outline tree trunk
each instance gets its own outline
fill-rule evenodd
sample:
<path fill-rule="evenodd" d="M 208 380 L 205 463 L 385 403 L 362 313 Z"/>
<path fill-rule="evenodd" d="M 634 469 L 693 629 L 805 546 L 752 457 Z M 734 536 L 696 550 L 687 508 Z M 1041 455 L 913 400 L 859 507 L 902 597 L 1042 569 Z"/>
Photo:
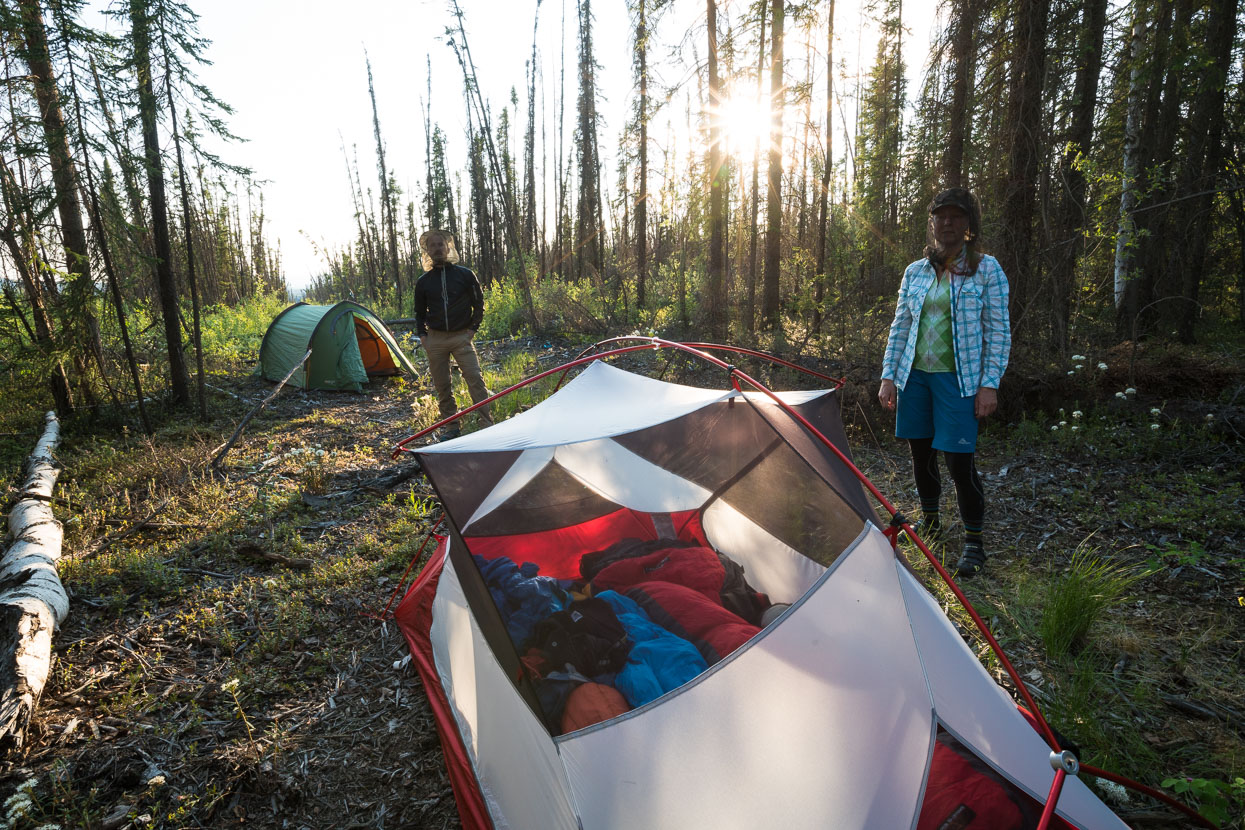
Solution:
<path fill-rule="evenodd" d="M 192 328 L 196 365 L 196 387 L 199 416 L 204 423 L 208 420 L 202 346 L 200 297 L 196 277 L 196 268 L 190 193 L 180 139 L 176 109 L 173 96 L 173 78 L 170 65 L 169 49 L 162 10 L 159 22 L 159 28 L 166 76 L 165 88 L 171 121 L 171 129 L 175 150 L 182 207 L 184 242 L 186 250 L 187 270 L 186 275 L 192 303 Z"/>
<path fill-rule="evenodd" d="M 182 345 L 178 303 L 178 293 L 171 267 L 172 256 L 167 217 L 167 211 L 162 162 L 158 141 L 156 101 L 151 73 L 150 50 L 150 19 L 148 13 L 148 0 L 130 0 L 130 14 L 132 25 L 135 69 L 138 82 L 139 112 L 142 125 L 146 165 L 150 194 L 157 277 L 157 284 L 168 351 L 172 394 L 175 404 L 184 405 L 190 401 L 189 378 Z"/>
<path fill-rule="evenodd" d="M 1058 178 L 1061 194 L 1057 224 L 1056 248 L 1051 273 L 1052 296 L 1051 333 L 1050 344 L 1059 355 L 1066 355 L 1069 347 L 1069 326 L 1076 267 L 1082 245 L 1083 229 L 1087 223 L 1085 213 L 1086 178 L 1079 166 L 1080 159 L 1090 155 L 1099 78 L 1102 64 L 1102 49 L 1106 18 L 1107 0 L 1091 0 L 1083 9 L 1078 51 L 1078 63 L 1072 107 L 1072 117 Z"/>
<path fill-rule="evenodd" d="M 647 224 L 648 176 L 648 84 L 647 43 L 648 35 L 646 11 L 647 0 L 638 0 L 638 19 L 636 33 L 636 54 L 639 85 L 638 120 L 639 135 L 638 144 L 638 188 L 635 217 L 635 227 L 637 266 L 637 294 L 636 303 L 638 312 L 642 314 L 647 305 L 646 289 L 648 270 Z"/>
<path fill-rule="evenodd" d="M 830 183 L 833 160 L 833 117 L 834 69 L 833 60 L 835 0 L 830 0 L 828 11 L 826 67 L 826 116 L 824 142 L 824 160 L 818 195 L 818 226 L 816 246 L 816 279 L 812 326 L 813 334 L 819 333 L 823 322 L 822 314 L 827 278 L 826 264 Z"/>
<path fill-rule="evenodd" d="M 951 104 L 947 115 L 948 135 L 942 162 L 945 187 L 959 187 L 963 185 L 963 161 L 967 135 L 971 122 L 968 116 L 968 92 L 971 81 L 974 55 L 972 47 L 975 11 L 971 0 L 956 0 L 952 8 L 951 17 L 954 34 L 951 39 L 952 59 L 953 63 Z"/>
<path fill-rule="evenodd" d="M 1136 251 L 1135 221 L 1134 214 L 1139 197 L 1141 123 L 1143 96 L 1143 73 L 1144 24 L 1141 4 L 1136 4 L 1129 48 L 1131 66 L 1123 140 L 1120 216 L 1117 232 L 1114 265 L 1114 299 L 1117 312 L 1117 329 L 1122 337 L 1131 337 L 1139 310 L 1138 289 L 1133 274 Z"/>
<path fill-rule="evenodd" d="M 767 185 L 767 223 L 764 268 L 764 288 L 762 304 L 762 316 L 767 328 L 777 331 L 779 327 L 779 296 L 782 205 L 781 200 L 782 152 L 782 112 L 784 99 L 783 76 L 783 33 L 785 6 L 783 0 L 771 0 L 772 32 L 770 96 L 771 117 Z"/>
<path fill-rule="evenodd" d="M 101 371 L 101 379 L 108 383 L 104 376 L 102 350 L 98 327 L 91 308 L 94 292 L 87 241 L 79 197 L 77 169 L 70 149 L 69 138 L 56 79 L 51 62 L 41 8 L 37 0 L 20 0 L 27 63 L 34 81 L 33 85 L 41 116 L 41 123 L 50 161 L 64 248 L 68 291 L 66 307 L 69 314 L 78 315 L 76 322 L 81 325 L 81 335 L 71 339 L 90 349 Z M 82 384 L 89 383 L 84 374 Z"/>
<path fill-rule="evenodd" d="M 725 195 L 726 181 L 722 150 L 721 109 L 723 98 L 718 70 L 717 11 L 715 0 L 707 0 L 708 61 L 709 175 L 710 197 L 707 311 L 706 318 L 711 337 L 723 336 L 726 305 L 724 289 L 726 258 L 725 235 Z"/>
<path fill-rule="evenodd" d="M 60 471 L 53 454 L 59 439 L 59 422 L 52 411 L 45 415 L 45 430 L 25 464 L 26 478 L 16 503 L 9 515 L 9 538 L 14 541 L 0 560 L 0 754 L 20 753 L 25 743 L 25 734 L 50 672 L 53 634 L 68 615 L 69 601 L 55 569 L 62 552 L 63 532 L 51 509 L 52 492 Z"/>
<path fill-rule="evenodd" d="M 749 332 L 754 332 L 756 327 L 756 292 L 758 273 L 758 236 L 760 147 L 760 139 L 759 134 L 754 143 L 750 205 L 749 244 L 749 264 L 745 329 Z M 759 10 L 761 15 L 758 42 L 757 85 L 756 99 L 760 101 L 764 81 L 766 29 L 768 5 L 761 1 Z"/>
<path fill-rule="evenodd" d="M 373 124 L 376 143 L 381 201 L 381 222 L 383 230 L 387 237 L 387 255 L 389 276 L 396 293 L 397 307 L 400 315 L 403 309 L 403 293 L 397 247 L 395 209 L 387 168 L 370 63 L 366 58 L 369 94 L 373 112 Z"/>
<path fill-rule="evenodd" d="M 1003 208 L 1003 226 L 1007 228 L 1006 245 L 1000 252 L 1011 288 L 1012 308 L 1011 319 L 1015 328 L 1025 324 L 1027 307 L 1040 296 L 1035 284 L 1039 271 L 1033 251 L 1033 230 L 1038 170 L 1042 158 L 1041 137 L 1038 130 L 1041 120 L 1042 95 L 1046 56 L 1046 35 L 1049 0 L 1022 0 L 1015 20 L 1014 42 L 1009 83 L 1009 103 L 1007 125 L 1008 169 Z"/>
<path fill-rule="evenodd" d="M 525 193 L 525 207 L 523 245 L 523 253 L 526 258 L 535 252 L 536 234 L 535 159 L 535 83 L 537 72 L 537 53 L 536 42 L 538 27 L 540 0 L 538 0 L 534 15 L 531 60 L 529 65 L 528 108 L 527 128 L 525 135 L 524 183 Z"/>
<path fill-rule="evenodd" d="M 1180 342 L 1190 344 L 1195 341 L 1194 328 L 1201 311 L 1199 296 L 1207 248 L 1216 217 L 1213 208 L 1223 154 L 1222 141 L 1227 84 L 1236 32 L 1238 0 L 1212 0 L 1209 11 L 1207 53 L 1199 74 L 1198 87 L 1189 115 L 1190 138 L 1181 175 L 1180 196 L 1190 197 L 1188 207 L 1178 212 L 1185 221 L 1185 249 L 1183 258 L 1168 260 L 1177 265 L 1183 300 L 1177 308 L 1177 332 Z"/>

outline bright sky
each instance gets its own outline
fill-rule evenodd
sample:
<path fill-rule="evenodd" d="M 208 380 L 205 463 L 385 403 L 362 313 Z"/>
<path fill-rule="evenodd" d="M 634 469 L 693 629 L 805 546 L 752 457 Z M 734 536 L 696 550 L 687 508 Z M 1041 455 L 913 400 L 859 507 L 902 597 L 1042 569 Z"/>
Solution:
<path fill-rule="evenodd" d="M 201 34 L 213 42 L 207 53 L 214 65 L 201 68 L 200 79 L 233 108 L 231 131 L 247 140 L 221 150 L 226 160 L 252 168 L 263 183 L 265 222 L 270 243 L 280 242 L 288 284 L 295 290 L 326 269 L 314 246 L 340 248 L 354 237 L 353 211 L 343 149 L 356 156 L 364 186 L 379 190 L 364 52 L 370 58 L 388 167 L 404 192 L 403 203 L 416 196 L 426 174 L 421 99 L 426 97 L 426 55 L 431 55 L 433 118 L 449 136 L 450 171 L 466 170 L 466 113 L 461 72 L 442 35 L 451 21 L 447 0 L 356 0 L 345 7 L 337 0 L 213 0 L 190 3 L 200 17 Z M 493 127 L 513 85 L 519 91 L 520 115 L 515 134 L 518 153 L 526 117 L 525 64 L 531 54 L 534 0 L 460 0 L 481 87 L 493 106 Z M 608 189 L 617 181 L 612 150 L 633 100 L 631 30 L 625 0 L 597 0 L 593 5 L 603 127 L 600 135 Z M 574 0 L 542 0 L 540 7 L 539 59 L 545 76 L 545 106 L 552 115 L 561 41 L 565 40 L 568 136 L 574 121 L 577 34 Z M 690 78 L 687 88 L 694 94 L 692 45 L 704 60 L 703 32 L 680 44 L 690 26 L 703 26 L 705 7 L 703 0 L 678 0 L 657 26 L 661 44 L 649 58 L 667 85 Z M 836 48 L 845 58 L 854 84 L 856 43 L 871 62 L 876 39 L 856 4 L 839 0 L 836 11 Z M 934 0 L 905 3 L 910 95 L 914 95 L 927 52 Z M 743 13 L 743 0 L 719 0 L 721 26 Z M 541 91 L 538 85 L 538 166 Z M 787 57 L 792 58 L 797 47 L 789 41 Z M 683 122 L 681 105 L 673 122 Z M 836 138 L 836 157 L 844 145 Z"/>

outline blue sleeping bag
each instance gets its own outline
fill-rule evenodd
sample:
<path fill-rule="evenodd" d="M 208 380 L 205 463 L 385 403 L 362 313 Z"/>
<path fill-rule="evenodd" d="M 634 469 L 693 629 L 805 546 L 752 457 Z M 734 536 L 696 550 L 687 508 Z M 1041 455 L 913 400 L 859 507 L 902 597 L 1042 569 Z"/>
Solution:
<path fill-rule="evenodd" d="M 653 622 L 634 600 L 608 589 L 594 596 L 609 603 L 634 643 L 626 664 L 616 677 L 614 684 L 633 708 L 641 706 L 686 683 L 707 669 L 708 665 L 694 645 Z"/>

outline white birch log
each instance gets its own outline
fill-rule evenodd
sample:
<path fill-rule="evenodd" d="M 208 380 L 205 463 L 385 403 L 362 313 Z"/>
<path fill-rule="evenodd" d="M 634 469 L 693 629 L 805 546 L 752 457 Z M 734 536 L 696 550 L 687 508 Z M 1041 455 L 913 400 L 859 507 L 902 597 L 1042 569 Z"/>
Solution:
<path fill-rule="evenodd" d="M 55 569 L 62 552 L 63 532 L 51 509 L 52 492 L 60 471 L 53 454 L 59 439 L 59 423 L 54 412 L 47 412 L 45 431 L 25 463 L 25 480 L 16 504 L 9 513 L 9 546 L 0 559 L 0 755 L 22 750 L 26 732 L 50 672 L 53 634 L 69 613 L 68 597 Z"/>

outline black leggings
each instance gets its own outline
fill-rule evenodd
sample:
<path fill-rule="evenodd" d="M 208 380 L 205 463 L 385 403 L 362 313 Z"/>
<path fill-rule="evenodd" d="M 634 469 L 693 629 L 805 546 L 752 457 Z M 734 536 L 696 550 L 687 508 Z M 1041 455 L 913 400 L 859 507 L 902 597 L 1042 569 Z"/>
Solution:
<path fill-rule="evenodd" d="M 946 463 L 955 486 L 961 519 L 968 530 L 980 530 L 984 522 L 985 502 L 981 480 L 975 467 L 974 453 L 944 452 Z M 941 497 L 942 486 L 938 460 L 939 451 L 932 447 L 932 438 L 919 439 L 909 439 L 913 460 L 914 476 L 919 496 L 923 505 L 937 505 Z"/>

